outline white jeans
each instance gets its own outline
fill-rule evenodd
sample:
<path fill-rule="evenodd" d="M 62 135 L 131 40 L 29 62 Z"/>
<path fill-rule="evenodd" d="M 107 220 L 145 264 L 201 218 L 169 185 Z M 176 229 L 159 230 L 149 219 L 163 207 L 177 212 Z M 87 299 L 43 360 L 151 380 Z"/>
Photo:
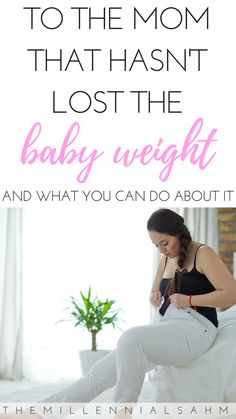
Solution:
<path fill-rule="evenodd" d="M 118 342 L 116 349 L 100 360 L 95 363 L 86 376 L 80 379 L 70 386 L 46 399 L 42 402 L 53 403 L 83 403 L 91 401 L 108 388 L 115 386 L 113 397 L 113 402 L 135 403 L 138 399 L 144 380 L 146 372 L 154 368 L 154 365 L 183 366 L 189 363 L 198 357 L 210 348 L 216 337 L 217 329 L 210 321 L 190 308 L 177 309 L 171 304 L 167 310 L 164 316 L 157 320 L 153 324 L 131 328 L 124 332 Z"/>

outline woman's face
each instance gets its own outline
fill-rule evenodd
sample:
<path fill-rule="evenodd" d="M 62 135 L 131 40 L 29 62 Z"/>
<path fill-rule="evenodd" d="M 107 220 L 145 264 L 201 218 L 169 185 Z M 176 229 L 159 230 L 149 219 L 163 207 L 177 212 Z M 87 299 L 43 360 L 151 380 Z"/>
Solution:
<path fill-rule="evenodd" d="M 170 258 L 174 258 L 178 256 L 179 254 L 180 244 L 178 236 L 172 236 L 164 233 L 160 233 L 155 231 L 149 231 L 149 235 L 152 242 L 160 251 L 162 253 L 166 256 Z"/>

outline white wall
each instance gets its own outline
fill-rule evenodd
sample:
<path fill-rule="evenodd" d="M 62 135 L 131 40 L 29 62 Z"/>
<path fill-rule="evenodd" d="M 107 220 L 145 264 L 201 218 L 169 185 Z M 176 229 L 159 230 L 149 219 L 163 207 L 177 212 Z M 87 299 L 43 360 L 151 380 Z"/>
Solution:
<path fill-rule="evenodd" d="M 119 325 L 124 329 L 149 322 L 149 306 L 148 299 L 153 273 L 153 248 L 146 230 L 146 220 L 155 208 L 143 208 L 134 203 L 124 206 L 97 205 L 93 207 L 81 208 L 63 207 L 24 209 L 24 251 L 23 258 L 25 342 L 25 376 L 37 379 L 57 379 L 61 377 L 77 377 L 80 373 L 77 350 L 90 347 L 90 335 L 80 327 L 75 329 L 71 323 L 54 324 L 65 315 L 62 310 L 66 305 L 66 297 L 71 294 L 78 295 L 80 290 L 87 291 L 89 284 L 100 298 L 108 298 L 117 300 L 117 306 L 125 311 L 121 315 L 126 322 Z M 113 329 L 111 325 L 106 327 L 98 336 L 99 348 L 114 348 L 121 332 Z"/>

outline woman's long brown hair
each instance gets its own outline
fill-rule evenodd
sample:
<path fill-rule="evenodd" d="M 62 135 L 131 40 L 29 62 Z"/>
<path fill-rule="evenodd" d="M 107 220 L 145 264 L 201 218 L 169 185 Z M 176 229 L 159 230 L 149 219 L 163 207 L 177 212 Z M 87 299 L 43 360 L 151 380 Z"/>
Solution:
<path fill-rule="evenodd" d="M 148 231 L 154 231 L 165 234 L 177 237 L 179 238 L 180 246 L 180 250 L 179 257 L 177 263 L 178 267 L 175 272 L 174 277 L 169 281 L 166 293 L 169 296 L 175 293 L 179 293 L 181 289 L 182 279 L 183 281 L 183 274 L 187 271 L 184 269 L 184 265 L 186 258 L 189 245 L 191 243 L 192 239 L 191 235 L 188 229 L 184 223 L 184 219 L 178 214 L 171 210 L 162 208 L 154 212 L 149 219 L 147 223 L 147 227 Z"/>

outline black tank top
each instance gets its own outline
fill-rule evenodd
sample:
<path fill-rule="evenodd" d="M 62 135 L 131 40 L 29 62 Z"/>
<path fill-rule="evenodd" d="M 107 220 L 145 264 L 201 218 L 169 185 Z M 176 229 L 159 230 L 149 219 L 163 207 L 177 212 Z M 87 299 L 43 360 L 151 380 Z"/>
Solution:
<path fill-rule="evenodd" d="M 194 261 L 194 265 L 191 271 L 184 273 L 180 291 L 180 293 L 187 295 L 197 295 L 209 293 L 216 290 L 214 287 L 205 275 L 199 272 L 196 268 L 196 257 L 199 246 L 195 254 Z M 164 298 L 164 301 L 159 310 L 160 314 L 163 316 L 170 303 L 168 296 L 166 294 L 168 282 L 171 278 L 162 278 L 160 282 L 160 290 L 161 294 Z M 216 308 L 208 307 L 196 307 L 197 311 L 212 322 L 218 328 L 218 324 Z M 167 257 L 166 259 L 164 269 L 164 271 L 167 263 Z"/>

